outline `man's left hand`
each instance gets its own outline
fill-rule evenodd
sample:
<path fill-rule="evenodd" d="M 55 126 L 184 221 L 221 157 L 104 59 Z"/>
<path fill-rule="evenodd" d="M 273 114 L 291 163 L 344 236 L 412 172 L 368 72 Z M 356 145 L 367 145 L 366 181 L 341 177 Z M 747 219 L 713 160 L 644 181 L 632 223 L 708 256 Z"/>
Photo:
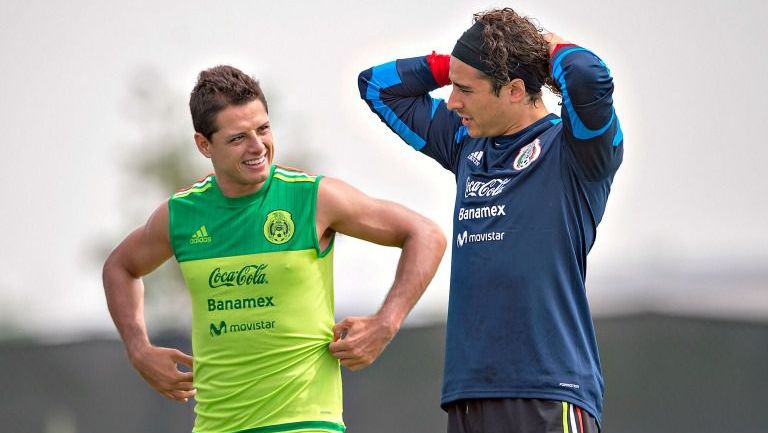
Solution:
<path fill-rule="evenodd" d="M 333 327 L 334 341 L 328 346 L 332 355 L 341 361 L 342 365 L 353 371 L 358 371 L 372 364 L 378 357 L 397 332 L 396 328 L 376 315 L 361 317 L 347 317 Z"/>

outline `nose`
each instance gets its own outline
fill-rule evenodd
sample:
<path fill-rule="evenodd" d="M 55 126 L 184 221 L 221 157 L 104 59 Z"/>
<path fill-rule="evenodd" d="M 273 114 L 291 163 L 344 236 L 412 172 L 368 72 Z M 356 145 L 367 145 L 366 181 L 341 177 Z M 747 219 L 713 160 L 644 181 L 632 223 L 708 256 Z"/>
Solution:
<path fill-rule="evenodd" d="M 260 153 L 265 147 L 263 139 L 256 131 L 252 131 L 249 135 L 248 146 L 248 150 L 253 152 Z"/>
<path fill-rule="evenodd" d="M 448 99 L 446 105 L 449 110 L 456 110 L 462 108 L 463 106 L 460 102 L 458 96 L 457 96 L 455 87 L 453 87 L 450 94 Z"/>

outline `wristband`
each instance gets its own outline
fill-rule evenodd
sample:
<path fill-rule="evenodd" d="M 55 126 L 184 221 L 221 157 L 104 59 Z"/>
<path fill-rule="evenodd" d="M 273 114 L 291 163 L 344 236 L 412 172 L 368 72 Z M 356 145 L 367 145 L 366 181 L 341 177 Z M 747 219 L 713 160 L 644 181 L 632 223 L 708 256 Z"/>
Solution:
<path fill-rule="evenodd" d="M 450 84 L 449 73 L 448 75 L 449 70 L 450 56 L 448 55 L 437 54 L 434 50 L 432 54 L 427 56 L 426 59 L 435 81 L 440 87 Z"/>

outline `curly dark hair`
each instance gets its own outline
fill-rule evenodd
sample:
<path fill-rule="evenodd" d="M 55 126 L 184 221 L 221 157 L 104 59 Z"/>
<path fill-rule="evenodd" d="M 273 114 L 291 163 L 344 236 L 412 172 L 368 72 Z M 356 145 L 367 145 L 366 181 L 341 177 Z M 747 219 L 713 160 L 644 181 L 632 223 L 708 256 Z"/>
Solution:
<path fill-rule="evenodd" d="M 552 78 L 549 71 L 549 46 L 542 34 L 542 30 L 530 17 L 522 17 L 510 8 L 500 8 L 477 13 L 473 15 L 473 22 L 480 22 L 484 24 L 482 48 L 487 61 L 493 71 L 490 79 L 494 93 L 498 96 L 502 87 L 516 78 L 522 78 L 516 72 L 517 68 L 524 68 L 531 77 L 549 88 L 557 95 L 561 94 L 560 90 Z M 541 90 L 535 91 L 526 86 L 526 91 L 530 99 L 534 101 L 541 98 Z"/>
<path fill-rule="evenodd" d="M 236 68 L 226 65 L 221 65 L 204 70 L 199 73 L 197 82 L 190 96 L 189 104 L 195 131 L 201 134 L 210 141 L 212 134 L 219 130 L 214 119 L 218 113 L 229 105 L 244 105 L 259 99 L 268 113 L 267 101 L 261 89 L 259 82 Z"/>

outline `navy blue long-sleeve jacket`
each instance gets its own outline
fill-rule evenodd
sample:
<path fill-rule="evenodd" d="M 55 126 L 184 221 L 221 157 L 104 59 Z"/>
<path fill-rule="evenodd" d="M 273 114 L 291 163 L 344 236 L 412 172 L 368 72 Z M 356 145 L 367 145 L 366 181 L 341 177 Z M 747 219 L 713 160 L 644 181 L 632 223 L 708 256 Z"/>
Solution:
<path fill-rule="evenodd" d="M 454 214 L 451 277 L 442 404 L 469 398 L 532 398 L 568 401 L 585 409 L 600 422 L 604 389 L 596 340 L 585 289 L 587 255 L 594 242 L 597 227 L 602 218 L 612 182 L 623 156 L 623 136 L 613 106 L 613 81 L 605 64 L 594 53 L 574 45 L 563 45 L 552 54 L 551 71 L 563 94 L 560 117 L 550 114 L 515 134 L 496 137 L 470 138 L 458 115 L 447 109 L 445 102 L 428 94 L 438 87 L 425 57 L 398 60 L 365 70 L 359 76 L 359 92 L 374 113 L 410 146 L 433 159 L 455 175 L 457 185 Z"/>

